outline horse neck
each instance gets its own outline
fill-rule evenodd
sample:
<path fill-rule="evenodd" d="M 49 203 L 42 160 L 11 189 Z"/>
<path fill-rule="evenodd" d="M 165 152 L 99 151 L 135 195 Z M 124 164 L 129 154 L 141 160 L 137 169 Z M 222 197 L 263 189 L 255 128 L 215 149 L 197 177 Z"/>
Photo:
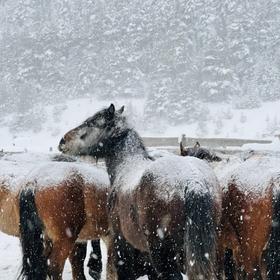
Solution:
<path fill-rule="evenodd" d="M 142 140 L 135 130 L 129 128 L 123 135 L 123 137 L 117 138 L 114 142 L 110 144 L 109 152 L 105 156 L 105 160 L 111 184 L 113 184 L 118 172 L 118 170 L 121 166 L 130 161 L 151 160 L 142 141 Z"/>

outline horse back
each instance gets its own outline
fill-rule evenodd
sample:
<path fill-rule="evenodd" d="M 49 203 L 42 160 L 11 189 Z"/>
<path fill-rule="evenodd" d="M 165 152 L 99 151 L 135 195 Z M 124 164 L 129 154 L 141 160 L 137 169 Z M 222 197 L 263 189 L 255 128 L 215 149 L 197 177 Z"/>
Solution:
<path fill-rule="evenodd" d="M 70 179 L 64 181 L 57 185 L 41 189 L 36 191 L 35 199 L 39 215 L 44 225 L 47 236 L 54 241 L 63 238 L 76 239 L 85 222 L 86 217 L 85 212 L 83 187 L 84 185 L 82 178 L 76 175 Z"/>
<path fill-rule="evenodd" d="M 148 250 L 146 239 L 146 237 L 139 222 L 139 205 L 136 199 L 137 189 L 130 192 L 125 192 L 111 193 L 114 197 L 110 203 L 110 219 L 114 232 L 118 232 L 125 237 L 126 240 L 135 248 L 143 252 Z"/>
<path fill-rule="evenodd" d="M 212 199 L 217 201 L 217 212 L 220 212 L 220 195 L 218 195 L 218 182 L 212 169 L 204 162 L 195 158 L 185 158 L 170 156 L 151 163 L 141 174 L 135 187 L 122 187 L 116 191 L 116 200 L 114 208 L 117 213 L 116 218 L 118 225 L 125 237 L 133 246 L 142 251 L 146 250 L 147 238 L 154 236 L 157 238 L 161 236 L 173 236 L 177 238 L 177 244 L 183 242 L 183 232 L 177 229 L 184 229 L 186 223 L 185 206 L 187 192 L 196 192 L 202 196 L 207 192 Z M 126 181 L 125 184 L 129 185 L 130 181 Z"/>
<path fill-rule="evenodd" d="M 159 199 L 157 195 L 157 187 L 152 183 L 142 181 L 132 192 L 118 193 L 116 196 L 113 209 L 111 212 L 112 217 L 111 220 L 114 224 L 114 231 L 120 232 L 131 245 L 141 251 L 144 252 L 149 250 L 147 240 L 161 238 L 168 236 L 172 236 L 178 240 L 178 235 L 181 235 L 181 242 L 177 242 L 178 247 L 182 245 L 183 239 L 183 231 L 177 230 L 183 228 L 185 223 L 184 206 L 184 200 L 177 196 L 168 201 L 163 199 Z"/>
<path fill-rule="evenodd" d="M 253 196 L 249 193 L 241 191 L 240 188 L 233 183 L 231 183 L 228 188 L 227 192 L 224 195 L 222 207 L 223 209 L 222 213 L 221 228 L 221 242 L 224 243 L 222 247 L 232 249 L 236 259 L 241 260 L 245 266 L 247 262 L 256 261 L 250 259 L 250 256 L 257 256 L 261 257 L 261 252 L 264 250 L 268 240 L 271 228 L 271 220 L 273 208 L 272 202 L 272 188 L 268 188 L 266 192 L 260 196 Z"/>
<path fill-rule="evenodd" d="M 152 183 L 143 182 L 138 188 L 135 196 L 138 207 L 139 213 L 139 217 L 138 217 L 140 226 L 142 227 L 148 236 L 148 238 L 158 238 L 163 239 L 167 237 L 171 237 L 177 240 L 176 242 L 179 248 L 183 243 L 183 230 L 185 223 L 185 199 L 182 197 L 176 194 L 168 199 L 164 199 L 158 196 L 158 188 Z"/>

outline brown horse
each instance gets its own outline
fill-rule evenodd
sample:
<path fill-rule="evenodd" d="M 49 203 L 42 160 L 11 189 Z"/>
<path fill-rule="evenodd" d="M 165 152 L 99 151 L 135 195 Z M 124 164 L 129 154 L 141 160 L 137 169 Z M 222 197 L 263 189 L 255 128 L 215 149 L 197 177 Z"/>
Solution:
<path fill-rule="evenodd" d="M 232 170 L 228 170 L 224 178 L 221 178 L 222 185 L 225 187 L 223 199 L 223 208 L 221 224 L 221 230 L 219 242 L 221 257 L 225 251 L 231 255 L 230 262 L 234 261 L 237 268 L 234 272 L 234 265 L 229 263 L 227 269 L 227 279 L 279 279 L 280 265 L 280 232 L 279 228 L 280 220 L 280 198 L 279 194 L 280 180 L 280 159 L 269 157 L 252 157 L 245 161 L 237 164 Z M 225 261 L 221 259 L 220 263 Z"/>
<path fill-rule="evenodd" d="M 157 273 L 157 278 L 167 280 L 182 280 L 181 270 L 186 272 L 190 280 L 199 279 L 216 279 L 215 271 L 216 251 L 216 231 L 220 208 L 219 186 L 212 170 L 205 162 L 195 158 L 184 158 L 176 156 L 164 157 L 154 161 L 148 155 L 141 139 L 134 129 L 129 127 L 123 114 L 123 107 L 117 112 L 112 104 L 108 109 L 101 110 L 78 127 L 68 132 L 60 142 L 59 149 L 65 153 L 76 155 L 88 155 L 105 158 L 106 163 L 112 187 L 112 191 L 109 200 L 115 250 L 116 263 L 119 279 L 129 280 L 134 278 L 129 261 L 120 247 L 124 240 L 140 251 L 146 253 Z"/>
<path fill-rule="evenodd" d="M 58 154 L 53 155 L 45 154 L 5 153 L 0 153 L 1 160 L 0 164 L 0 230 L 8 235 L 18 236 L 19 225 L 18 224 L 19 217 L 18 208 L 18 201 L 16 198 L 16 191 L 12 189 L 17 189 L 16 184 L 20 177 L 26 177 L 28 170 L 34 168 L 36 162 L 42 161 L 74 162 L 78 159 Z M 96 280 L 99 279 L 102 271 L 102 258 L 99 240 L 91 240 L 92 251 L 89 258 L 88 266 L 91 277 Z M 83 262 L 86 256 L 87 248 L 87 242 L 80 242 L 75 244 L 73 252 L 71 253 L 72 257 L 72 269 L 76 275 L 83 275 L 84 271 Z M 1 183 L 5 183 L 6 187 L 2 186 Z M 25 166 L 29 164 L 29 169 Z"/>
<path fill-rule="evenodd" d="M 108 233 L 107 207 L 108 177 L 103 170 L 88 168 L 88 165 L 80 163 L 45 162 L 34 168 L 34 163 L 27 162 L 21 163 L 15 162 L 1 161 L 1 173 L 6 175 L 1 177 L 0 197 L 1 201 L 0 221 L 0 230 L 8 234 L 21 237 L 23 248 L 23 266 L 22 275 L 27 279 L 46 279 L 47 272 L 54 279 L 60 279 L 66 258 L 69 257 L 72 268 L 73 279 L 85 279 L 83 268 L 83 263 L 85 256 L 85 245 L 74 242 L 103 238 L 106 242 L 106 237 Z M 109 271 L 108 280 L 110 275 Z"/>

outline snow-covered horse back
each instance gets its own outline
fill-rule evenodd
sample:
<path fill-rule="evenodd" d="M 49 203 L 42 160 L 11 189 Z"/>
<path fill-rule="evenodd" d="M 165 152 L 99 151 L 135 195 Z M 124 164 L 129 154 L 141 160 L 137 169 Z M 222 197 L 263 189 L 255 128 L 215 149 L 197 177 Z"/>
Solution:
<path fill-rule="evenodd" d="M 221 236 L 220 240 L 221 251 L 230 250 L 235 263 L 237 267 L 232 273 L 231 279 L 237 279 L 244 277 L 249 280 L 258 279 L 279 279 L 280 263 L 279 255 L 280 249 L 280 158 L 262 156 L 254 156 L 242 162 L 240 162 L 231 169 L 224 173 L 220 180 L 221 184 L 224 188 L 223 205 L 223 209 L 221 223 Z M 234 273 L 238 274 L 234 278 Z"/>
<path fill-rule="evenodd" d="M 148 252 L 159 279 L 169 280 L 171 279 L 182 280 L 181 271 L 186 271 L 190 280 L 199 279 L 216 279 L 214 264 L 216 260 L 216 231 L 220 208 L 219 184 L 211 168 L 204 162 L 198 159 L 175 156 L 166 157 L 153 161 L 149 156 L 141 139 L 135 130 L 128 125 L 123 114 L 123 107 L 117 111 L 112 103 L 109 108 L 100 111 L 79 126 L 66 133 L 60 143 L 59 148 L 62 152 L 72 155 L 88 155 L 105 158 L 107 169 L 112 187 L 110 202 L 111 220 L 115 237 L 115 241 L 118 273 L 119 279 L 135 279 L 125 256 L 118 248 L 118 243 L 123 238 L 135 248 L 143 252 Z"/>
<path fill-rule="evenodd" d="M 106 241 L 108 232 L 107 197 L 110 183 L 107 173 L 102 169 L 93 167 L 89 164 L 74 162 L 54 162 L 45 158 L 38 161 L 38 155 L 23 154 L 0 159 L 0 230 L 8 234 L 20 237 L 23 250 L 23 263 L 22 278 L 27 279 L 46 279 L 46 273 L 50 275 L 51 279 L 60 280 L 65 261 L 69 257 L 71 263 L 73 279 L 77 280 L 84 279 L 84 264 L 86 244 L 78 242 L 102 238 Z"/>

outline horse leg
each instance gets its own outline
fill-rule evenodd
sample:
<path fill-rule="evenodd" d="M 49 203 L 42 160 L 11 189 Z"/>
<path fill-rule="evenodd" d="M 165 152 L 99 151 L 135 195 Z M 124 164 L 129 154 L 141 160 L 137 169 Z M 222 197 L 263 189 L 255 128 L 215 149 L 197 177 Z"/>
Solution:
<path fill-rule="evenodd" d="M 114 241 L 113 237 L 109 235 L 105 238 L 103 238 L 104 243 L 105 242 L 107 249 L 107 257 L 106 276 L 106 280 L 111 280 L 120 279 L 117 277 L 117 273 L 115 265 L 115 258 L 114 245 Z"/>
<path fill-rule="evenodd" d="M 178 266 L 176 260 L 176 255 L 174 245 L 169 238 L 166 237 L 164 240 L 161 240 L 157 239 L 153 241 L 149 240 L 150 253 L 152 261 L 152 263 L 156 270 L 158 274 L 158 278 L 162 280 L 183 280 L 182 276 L 178 268 Z"/>
<path fill-rule="evenodd" d="M 135 269 L 135 261 L 139 261 L 134 259 L 133 249 L 130 244 L 127 243 L 125 239 L 121 236 L 119 235 L 115 235 L 114 238 L 112 253 L 111 254 L 113 258 L 118 278 L 116 279 L 121 280 L 135 280 L 137 277 Z"/>
<path fill-rule="evenodd" d="M 263 279 L 261 273 L 261 269 L 259 265 L 254 265 L 247 274 L 247 280 L 261 280 Z"/>
<path fill-rule="evenodd" d="M 226 265 L 225 256 L 225 249 L 222 243 L 222 239 L 220 237 L 220 242 L 217 253 L 217 259 L 216 264 L 217 262 L 217 267 L 216 276 L 218 280 L 224 280 L 225 270 Z M 230 280 L 226 278 L 225 278 L 226 280 Z"/>
<path fill-rule="evenodd" d="M 144 253 L 139 250 L 131 246 L 124 238 L 120 236 L 116 236 L 114 243 L 114 255 L 115 265 L 117 270 L 118 280 L 134 280 L 139 278 L 139 277 L 147 275 L 149 280 L 155 280 L 159 279 L 156 271 L 153 267 L 150 261 L 150 257 L 149 257 L 148 253 Z"/>
<path fill-rule="evenodd" d="M 69 260 L 71 264 L 73 280 L 86 280 L 84 273 L 84 261 L 86 257 L 87 242 L 84 243 L 75 243 L 74 247 L 69 256 Z"/>
<path fill-rule="evenodd" d="M 92 248 L 92 252 L 90 253 L 90 257 L 87 265 L 89 268 L 89 273 L 91 277 L 95 280 L 99 280 L 101 278 L 102 266 L 102 257 L 100 245 L 100 240 L 92 240 L 91 242 Z"/>
<path fill-rule="evenodd" d="M 50 275 L 52 280 L 62 280 L 62 275 L 65 262 L 67 258 L 70 254 L 73 249 L 74 245 L 74 240 L 64 239 L 53 242 L 52 250 L 49 257 L 48 256 L 49 265 L 48 269 L 49 275 Z"/>
<path fill-rule="evenodd" d="M 243 265 L 242 267 L 238 267 L 236 272 L 236 276 L 238 280 L 247 280 L 247 275 L 245 271 L 244 270 Z"/>
<path fill-rule="evenodd" d="M 155 280 L 159 279 L 159 277 L 156 271 L 152 266 L 151 263 L 148 268 L 146 270 L 147 276 L 149 280 Z"/>
<path fill-rule="evenodd" d="M 259 242 L 256 246 L 256 242 L 252 242 L 252 244 L 246 244 L 246 246 L 243 246 L 242 251 L 242 268 L 243 266 L 245 273 L 246 271 L 246 280 L 259 280 L 266 279 L 267 275 L 266 274 L 263 278 L 262 271 L 265 267 L 264 265 L 263 254 L 264 242 Z M 250 241 L 253 239 L 249 240 Z"/>
<path fill-rule="evenodd" d="M 226 249 L 224 255 L 224 265 L 225 279 L 228 280 L 233 280 L 235 279 L 234 274 L 235 276 L 235 267 L 233 258 L 233 254 L 232 250 L 228 249 Z"/>
<path fill-rule="evenodd" d="M 267 262 L 266 264 L 267 256 L 267 251 L 268 250 L 264 249 L 262 255 L 260 257 L 260 272 L 262 279 L 269 279 L 268 275 Z"/>
<path fill-rule="evenodd" d="M 255 269 L 255 271 L 247 273 L 247 275 L 246 280 L 261 280 L 262 278 L 260 273 L 258 269 Z"/>

